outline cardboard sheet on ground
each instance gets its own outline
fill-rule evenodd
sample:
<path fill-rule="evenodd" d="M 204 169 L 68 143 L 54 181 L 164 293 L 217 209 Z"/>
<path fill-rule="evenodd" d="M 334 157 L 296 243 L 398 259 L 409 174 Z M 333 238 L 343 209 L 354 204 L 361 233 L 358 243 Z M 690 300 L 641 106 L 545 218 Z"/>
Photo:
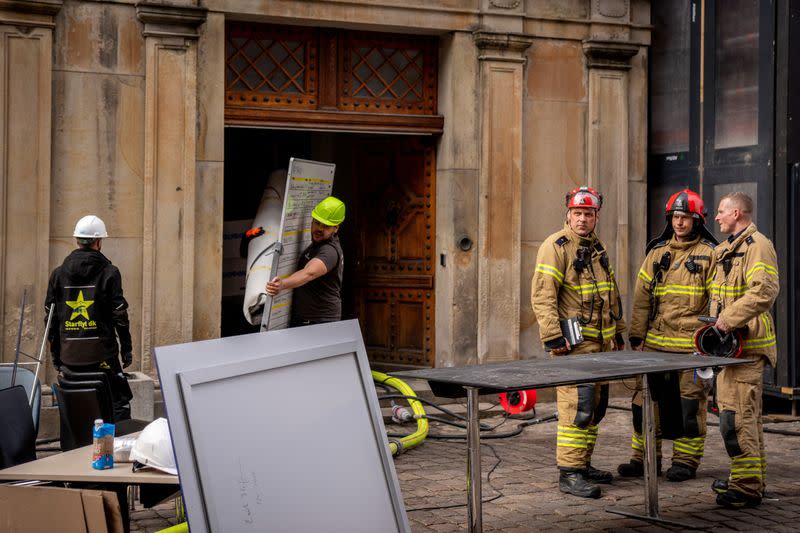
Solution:
<path fill-rule="evenodd" d="M 156 348 L 155 354 L 174 447 L 191 532 L 288 531 L 409 532 L 409 527 L 358 323 L 353 320 Z"/>
<path fill-rule="evenodd" d="M 276 276 L 290 276 L 296 269 L 299 255 L 311 242 L 310 226 L 311 222 L 311 213 L 315 205 L 332 193 L 335 169 L 335 164 L 291 158 L 288 169 L 287 188 L 285 193 L 279 242 L 283 245 L 276 268 L 272 266 Z M 265 313 L 261 330 L 274 330 L 288 327 L 290 316 L 292 291 L 283 291 L 274 298 L 268 298 L 266 304 L 271 312 Z"/>

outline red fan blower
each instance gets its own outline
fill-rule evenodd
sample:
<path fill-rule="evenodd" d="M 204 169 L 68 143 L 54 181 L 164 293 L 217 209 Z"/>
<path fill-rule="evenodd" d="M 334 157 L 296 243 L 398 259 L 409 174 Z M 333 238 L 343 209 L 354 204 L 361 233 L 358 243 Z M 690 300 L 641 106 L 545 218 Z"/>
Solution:
<path fill-rule="evenodd" d="M 537 397 L 537 393 L 535 389 L 524 390 L 505 393 L 501 393 L 499 396 L 500 403 L 504 410 L 510 414 L 519 414 L 533 409 L 536 403 Z"/>

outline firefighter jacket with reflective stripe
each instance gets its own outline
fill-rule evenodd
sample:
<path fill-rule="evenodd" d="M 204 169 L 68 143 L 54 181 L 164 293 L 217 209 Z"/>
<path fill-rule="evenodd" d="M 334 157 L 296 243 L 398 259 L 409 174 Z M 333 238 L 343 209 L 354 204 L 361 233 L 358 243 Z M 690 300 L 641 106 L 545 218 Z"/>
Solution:
<path fill-rule="evenodd" d="M 715 275 L 711 285 L 711 315 L 719 317 L 733 328 L 740 329 L 744 339 L 743 355 L 765 355 L 773 366 L 776 364 L 776 336 L 773 319 L 770 312 L 779 292 L 779 279 L 776 254 L 773 244 L 759 232 L 754 224 L 750 224 L 746 229 L 732 239 L 726 240 L 715 248 L 717 262 Z"/>
<path fill-rule="evenodd" d="M 99 251 L 88 249 L 76 249 L 50 275 L 45 307 L 56 306 L 48 335 L 53 359 L 56 365 L 63 363 L 72 366 L 92 365 L 119 355 L 121 349 L 123 354 L 130 353 L 132 349 L 127 310 L 128 304 L 123 295 L 120 271 Z"/>
<path fill-rule="evenodd" d="M 581 320 L 582 333 L 585 338 L 601 342 L 614 337 L 615 333 L 624 331 L 625 327 L 618 298 L 619 294 L 613 277 L 614 271 L 608 263 L 608 257 L 601 243 L 594 233 L 585 238 L 581 237 L 565 224 L 564 229 L 549 236 L 539 248 L 531 292 L 532 307 L 539 324 L 541 341 L 544 343 L 561 337 L 560 320 L 575 317 Z"/>
<path fill-rule="evenodd" d="M 678 242 L 673 238 L 663 241 L 650 250 L 639 270 L 635 288 L 631 321 L 630 337 L 645 340 L 647 346 L 660 351 L 681 352 L 693 352 L 693 333 L 704 324 L 698 321 L 698 316 L 708 314 L 709 299 L 708 288 L 715 272 L 716 263 L 713 244 L 698 237 L 688 242 Z"/>

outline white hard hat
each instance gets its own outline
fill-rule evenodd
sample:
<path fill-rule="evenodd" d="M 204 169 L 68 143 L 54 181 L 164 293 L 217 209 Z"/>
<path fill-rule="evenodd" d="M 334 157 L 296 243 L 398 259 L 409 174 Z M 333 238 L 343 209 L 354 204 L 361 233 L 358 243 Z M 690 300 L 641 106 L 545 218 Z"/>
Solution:
<path fill-rule="evenodd" d="M 146 467 L 151 467 L 173 475 L 177 475 L 177 471 L 169 429 L 168 423 L 165 418 L 159 418 L 146 426 L 142 431 L 133 446 L 130 453 L 130 459 L 134 464 L 134 470 L 137 462 Z"/>
<path fill-rule="evenodd" d="M 73 237 L 90 239 L 105 238 L 108 236 L 105 224 L 100 218 L 95 215 L 86 215 L 77 222 L 74 230 Z"/>

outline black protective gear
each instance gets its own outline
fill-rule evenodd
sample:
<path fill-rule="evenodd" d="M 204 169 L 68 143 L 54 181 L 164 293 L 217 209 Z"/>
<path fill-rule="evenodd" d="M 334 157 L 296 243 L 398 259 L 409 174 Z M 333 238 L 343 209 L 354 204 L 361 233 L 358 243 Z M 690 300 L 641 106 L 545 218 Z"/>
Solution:
<path fill-rule="evenodd" d="M 551 351 L 555 349 L 566 347 L 567 343 L 566 339 L 564 336 L 544 342 L 544 346 L 546 351 Z"/>
<path fill-rule="evenodd" d="M 730 457 L 741 456 L 743 453 L 739 443 L 736 428 L 736 411 L 724 410 L 719 413 L 720 422 L 719 423 L 720 430 L 727 453 Z"/>
<path fill-rule="evenodd" d="M 559 489 L 563 492 L 585 498 L 599 498 L 601 494 L 601 489 L 595 485 L 588 482 L 582 470 L 577 470 L 561 469 L 559 476 Z"/>
<path fill-rule="evenodd" d="M 712 489 L 715 493 L 720 494 L 725 493 L 728 489 L 728 479 L 715 479 L 712 484 Z"/>
<path fill-rule="evenodd" d="M 667 471 L 665 476 L 668 481 L 675 482 L 682 482 L 696 477 L 696 469 L 679 463 L 674 463 Z"/>
<path fill-rule="evenodd" d="M 731 509 L 753 508 L 759 506 L 762 500 L 761 496 L 751 496 L 738 491 L 734 489 L 729 489 L 722 493 L 718 494 L 716 500 L 717 504 L 726 508 Z"/>
<path fill-rule="evenodd" d="M 588 464 L 584 472 L 584 476 L 587 480 L 596 483 L 605 484 L 609 484 L 613 481 L 613 476 L 611 472 L 597 469 L 590 464 Z"/>
<path fill-rule="evenodd" d="M 642 462 L 632 460 L 628 463 L 620 464 L 617 469 L 618 473 L 623 477 L 642 477 L 644 474 L 644 466 Z M 657 475 L 661 476 L 662 468 L 660 459 L 657 463 Z"/>
<path fill-rule="evenodd" d="M 577 386 L 578 392 L 578 403 L 577 410 L 573 424 L 574 425 L 580 428 L 585 428 L 593 421 L 594 407 L 594 399 L 595 391 L 593 383 L 588 383 L 586 384 L 580 384 Z M 595 421 L 596 423 L 600 421 Z"/>
<path fill-rule="evenodd" d="M 127 368 L 131 365 L 133 361 L 133 357 L 132 353 L 128 352 L 122 355 L 122 367 L 123 369 Z"/>

